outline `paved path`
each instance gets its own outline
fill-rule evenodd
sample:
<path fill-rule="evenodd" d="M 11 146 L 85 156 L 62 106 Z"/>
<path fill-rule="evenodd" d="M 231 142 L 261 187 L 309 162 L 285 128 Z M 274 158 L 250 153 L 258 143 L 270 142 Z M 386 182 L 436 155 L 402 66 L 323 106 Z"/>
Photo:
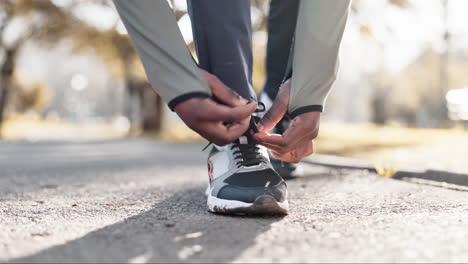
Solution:
<path fill-rule="evenodd" d="M 287 261 L 291 262 L 314 261 L 468 261 L 468 192 L 447 189 L 382 178 L 366 171 L 331 169 L 307 166 L 308 177 L 289 182 L 291 214 L 283 218 L 255 218 L 218 216 L 206 212 L 203 192 L 206 184 L 205 153 L 200 153 L 201 145 L 176 145 L 140 139 L 103 142 L 74 143 L 58 142 L 26 143 L 0 143 L 0 261 L 23 262 L 63 261 L 72 262 L 162 262 L 199 261 L 218 262 Z"/>

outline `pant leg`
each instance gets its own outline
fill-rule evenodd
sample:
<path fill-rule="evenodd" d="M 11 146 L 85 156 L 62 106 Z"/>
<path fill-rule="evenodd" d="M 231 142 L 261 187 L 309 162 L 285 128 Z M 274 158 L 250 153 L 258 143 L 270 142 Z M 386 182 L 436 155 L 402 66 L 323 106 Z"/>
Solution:
<path fill-rule="evenodd" d="M 266 81 L 263 90 L 268 96 L 272 100 L 276 97 L 277 93 L 287 69 L 288 61 L 290 58 L 293 38 L 296 26 L 299 4 L 299 0 L 271 0 L 268 20 L 268 39 L 266 55 Z"/>
<path fill-rule="evenodd" d="M 329 91 L 336 78 L 338 67 L 338 57 L 340 46 L 347 20 L 351 0 L 316 0 L 312 1 L 301 1 L 298 16 L 295 35 L 293 61 L 293 71 L 289 105 L 288 106 L 288 111 L 291 117 L 293 117 L 307 112 L 322 111 Z"/>
<path fill-rule="evenodd" d="M 192 23 L 193 32 L 195 45 L 200 67 L 215 75 L 228 86 L 245 98 L 251 100 L 256 100 L 256 96 L 252 86 L 252 32 L 250 10 L 250 0 L 188 0 L 188 8 Z"/>
<path fill-rule="evenodd" d="M 209 97 L 211 93 L 205 79 L 197 66 L 193 61 L 189 51 L 186 46 L 177 24 L 176 18 L 166 0 L 141 0 L 137 1 L 119 0 L 114 0 L 114 3 L 124 23 L 140 57 L 144 66 L 148 78 L 156 92 L 168 103 L 171 110 L 179 103 L 193 97 Z"/>

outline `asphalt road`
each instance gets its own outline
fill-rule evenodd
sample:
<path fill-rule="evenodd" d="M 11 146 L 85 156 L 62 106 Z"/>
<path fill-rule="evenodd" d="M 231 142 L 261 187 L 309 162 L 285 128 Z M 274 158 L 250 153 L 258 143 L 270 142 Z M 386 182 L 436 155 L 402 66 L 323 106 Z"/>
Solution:
<path fill-rule="evenodd" d="M 130 139 L 104 142 L 72 143 L 68 142 L 14 143 L 0 142 L 0 262 L 223 262 L 259 262 L 263 261 L 308 262 L 367 261 L 390 262 L 401 261 L 468 262 L 468 192 L 459 191 L 383 178 L 366 171 L 322 168 L 306 165 L 307 177 L 289 182 L 291 210 L 290 216 L 267 218 L 235 217 L 214 215 L 206 212 L 203 192 L 206 185 L 205 153 L 200 152 L 202 145 L 177 145 L 141 139 Z"/>

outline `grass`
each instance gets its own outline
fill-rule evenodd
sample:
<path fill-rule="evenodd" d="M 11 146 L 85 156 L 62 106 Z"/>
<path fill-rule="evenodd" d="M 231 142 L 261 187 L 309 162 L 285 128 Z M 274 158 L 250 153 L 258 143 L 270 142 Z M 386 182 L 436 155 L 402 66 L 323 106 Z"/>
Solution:
<path fill-rule="evenodd" d="M 12 116 L 6 120 L 2 127 L 1 135 L 3 140 L 24 140 L 24 139 L 32 141 L 43 140 L 95 140 L 121 138 L 127 135 L 128 131 L 112 124 L 102 122 L 98 122 L 83 124 L 79 124 L 58 119 L 54 120 L 45 120 L 38 118 L 33 115 L 19 115 L 15 116 Z"/>
<path fill-rule="evenodd" d="M 466 165 L 468 154 L 468 132 L 460 129 L 419 129 L 398 127 L 363 125 L 323 124 L 319 138 L 316 141 L 316 152 L 319 153 L 366 159 L 372 161 L 379 172 L 385 176 L 390 176 L 402 167 L 407 166 L 464 172 L 467 171 Z"/>

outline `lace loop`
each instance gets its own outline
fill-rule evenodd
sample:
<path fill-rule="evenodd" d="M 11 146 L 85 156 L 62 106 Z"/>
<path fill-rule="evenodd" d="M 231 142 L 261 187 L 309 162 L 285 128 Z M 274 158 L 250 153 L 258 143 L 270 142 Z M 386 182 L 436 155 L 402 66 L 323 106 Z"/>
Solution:
<path fill-rule="evenodd" d="M 259 151 L 260 149 L 256 145 L 252 144 L 238 144 L 236 143 L 231 146 L 231 150 L 237 149 L 237 150 L 233 152 L 233 154 L 236 160 L 236 165 L 239 167 L 244 166 L 246 167 L 258 165 L 263 162 L 264 163 L 266 163 L 266 161 Z"/>

